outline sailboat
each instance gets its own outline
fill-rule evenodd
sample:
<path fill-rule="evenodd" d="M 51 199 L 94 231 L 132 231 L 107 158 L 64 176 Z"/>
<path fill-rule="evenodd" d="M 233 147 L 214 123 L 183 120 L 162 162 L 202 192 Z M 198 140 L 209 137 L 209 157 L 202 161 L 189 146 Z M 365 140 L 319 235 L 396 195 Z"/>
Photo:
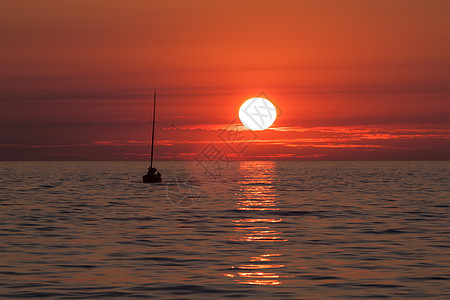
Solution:
<path fill-rule="evenodd" d="M 154 92 L 153 115 L 152 126 L 151 147 L 151 158 L 150 167 L 148 168 L 148 172 L 143 177 L 143 183 L 154 183 L 161 182 L 162 180 L 160 172 L 158 172 L 156 168 L 153 167 L 153 153 L 154 145 L 155 125 L 155 121 L 156 101 L 156 89 Z"/>

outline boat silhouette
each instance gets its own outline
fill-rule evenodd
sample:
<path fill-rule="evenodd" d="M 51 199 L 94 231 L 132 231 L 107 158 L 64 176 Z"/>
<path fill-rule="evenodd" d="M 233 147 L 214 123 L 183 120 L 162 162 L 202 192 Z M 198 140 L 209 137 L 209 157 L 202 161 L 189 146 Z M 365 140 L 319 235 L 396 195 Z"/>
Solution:
<path fill-rule="evenodd" d="M 144 183 L 154 183 L 161 182 L 162 178 L 160 172 L 158 172 L 156 168 L 153 167 L 154 140 L 155 132 L 155 121 L 156 101 L 156 90 L 154 91 L 153 116 L 152 125 L 151 146 L 150 168 L 149 166 L 148 171 L 142 178 Z"/>

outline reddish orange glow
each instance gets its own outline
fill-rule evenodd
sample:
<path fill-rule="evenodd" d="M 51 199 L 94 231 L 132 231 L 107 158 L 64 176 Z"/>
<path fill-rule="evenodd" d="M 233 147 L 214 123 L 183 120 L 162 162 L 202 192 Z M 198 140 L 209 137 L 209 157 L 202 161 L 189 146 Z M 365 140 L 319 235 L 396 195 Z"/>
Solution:
<path fill-rule="evenodd" d="M 247 269 L 258 269 L 275 268 L 280 268 L 285 266 L 286 265 L 276 264 L 271 264 L 266 265 L 242 265 L 238 268 Z"/>
<path fill-rule="evenodd" d="M 271 261 L 273 260 L 269 257 L 273 257 L 282 256 L 282 254 L 262 254 L 262 255 L 254 257 L 251 258 L 250 261 Z"/>
<path fill-rule="evenodd" d="M 239 281 L 239 283 L 247 284 L 258 285 L 277 285 L 281 284 L 281 282 L 277 280 L 253 280 L 251 281 Z"/>
<path fill-rule="evenodd" d="M 276 176 L 276 166 L 274 162 L 241 162 L 239 166 L 242 179 L 239 183 L 241 190 L 237 195 L 236 204 L 237 208 L 243 210 L 243 213 L 252 214 L 269 209 L 274 210 L 278 210 L 277 203 L 278 196 L 274 188 L 273 183 Z M 226 273 L 225 276 L 233 278 L 237 282 L 242 284 L 261 285 L 278 285 L 282 283 L 279 279 L 287 276 L 279 274 L 279 269 L 285 268 L 284 264 L 274 262 L 276 258 L 283 256 L 281 253 L 265 253 L 250 257 L 246 263 L 243 263 L 233 269 L 238 270 L 236 274 Z M 234 228 L 236 236 L 229 239 L 236 242 L 277 243 L 288 241 L 283 236 L 282 232 L 271 227 L 276 225 L 282 221 L 282 219 L 268 218 L 248 218 L 232 220 L 235 224 Z M 263 223 L 264 226 L 254 226 L 256 223 Z"/>
<path fill-rule="evenodd" d="M 342 5 L 336 1 L 289 1 L 280 5 L 276 1 L 242 2 L 218 0 L 210 3 L 178 1 L 168 3 L 142 0 L 127 2 L 113 0 L 93 3 L 76 1 L 36 1 L 25 6 L 15 0 L 2 7 L 2 47 L 0 61 L 1 97 L 0 160 L 142 160 L 148 157 L 150 103 L 153 87 L 159 90 L 157 110 L 157 158 L 164 160 L 190 160 L 211 140 L 220 141 L 219 135 L 222 129 L 239 129 L 238 110 L 243 101 L 264 92 L 282 111 L 270 129 L 257 133 L 250 148 L 238 155 L 225 146 L 231 159 L 248 160 L 409 160 L 450 159 L 450 141 L 448 69 L 450 40 L 448 35 L 450 2 L 442 1 L 435 5 L 420 0 L 375 2 L 351 0 Z M 271 22 L 254 22 L 256 17 Z"/>
<path fill-rule="evenodd" d="M 263 222 L 267 222 L 271 223 L 282 222 L 282 218 L 278 219 L 272 219 L 268 218 L 270 219 L 245 219 L 233 220 L 233 222 L 243 222 L 248 223 Z"/>

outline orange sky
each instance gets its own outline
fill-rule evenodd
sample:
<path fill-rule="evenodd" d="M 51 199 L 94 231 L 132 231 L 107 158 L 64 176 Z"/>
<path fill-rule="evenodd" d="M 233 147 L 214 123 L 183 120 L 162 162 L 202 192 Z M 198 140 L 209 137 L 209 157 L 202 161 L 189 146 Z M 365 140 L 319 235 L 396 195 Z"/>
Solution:
<path fill-rule="evenodd" d="M 157 87 L 159 94 L 158 103 L 157 154 L 160 159 L 193 159 L 212 141 L 233 159 L 367 160 L 450 159 L 450 32 L 450 1 L 417 1 L 413 0 L 361 1 L 113 1 L 27 1 L 3 0 L 0 4 L 0 160 L 114 160 L 143 159 L 147 158 L 152 90 Z M 271 130 L 253 135 L 251 145 L 237 157 L 219 136 L 221 131 L 236 118 L 240 104 L 261 92 L 266 93 L 283 111 Z"/>

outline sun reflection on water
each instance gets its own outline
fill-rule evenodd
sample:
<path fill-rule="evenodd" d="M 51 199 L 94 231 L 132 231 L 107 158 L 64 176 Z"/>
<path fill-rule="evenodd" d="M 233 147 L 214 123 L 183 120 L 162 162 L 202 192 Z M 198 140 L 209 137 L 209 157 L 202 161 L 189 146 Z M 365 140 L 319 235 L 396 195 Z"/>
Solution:
<path fill-rule="evenodd" d="M 257 248 L 264 253 L 250 257 L 247 262 L 232 267 L 233 273 L 228 273 L 223 275 L 233 278 L 237 282 L 242 284 L 259 285 L 278 285 L 282 283 L 280 279 L 287 276 L 280 274 L 280 269 L 286 266 L 274 260 L 284 255 L 280 253 L 273 253 L 273 244 L 288 241 L 282 236 L 282 232 L 273 227 L 275 223 L 279 223 L 283 222 L 282 218 L 270 216 L 271 212 L 279 211 L 278 203 L 279 199 L 273 183 L 276 177 L 276 166 L 275 162 L 240 162 L 240 168 L 239 193 L 236 194 L 237 199 L 236 206 L 237 210 L 241 211 L 246 217 L 233 220 L 235 235 L 230 240 L 235 242 L 248 243 L 261 242 L 272 245 L 271 249 Z"/>

